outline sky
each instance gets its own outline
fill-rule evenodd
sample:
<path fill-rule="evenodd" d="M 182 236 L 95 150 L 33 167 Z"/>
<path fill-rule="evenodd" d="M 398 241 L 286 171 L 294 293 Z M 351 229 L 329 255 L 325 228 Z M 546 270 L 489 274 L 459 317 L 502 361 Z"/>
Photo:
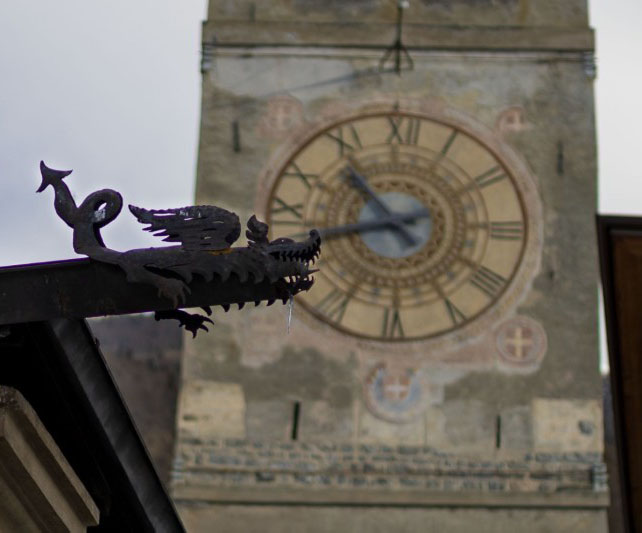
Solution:
<path fill-rule="evenodd" d="M 38 166 L 42 158 L 50 167 L 74 170 L 66 180 L 77 201 L 99 188 L 113 188 L 122 194 L 126 203 L 153 208 L 176 207 L 192 204 L 200 106 L 200 25 L 206 14 L 206 0 L 171 1 L 167 0 L 2 0 L 0 8 L 0 266 L 72 258 L 71 230 L 54 214 L 52 188 L 35 195 L 40 180 Z M 160 244 L 158 240 L 145 233 L 130 213 L 124 213 L 102 231 L 107 245 L 119 250 Z"/>
<path fill-rule="evenodd" d="M 596 29 L 596 58 L 597 62 L 596 105 L 598 137 L 599 171 L 599 212 L 604 213 L 642 215 L 642 168 L 638 158 L 642 136 L 635 125 L 637 120 L 642 120 L 642 69 L 640 65 L 640 55 L 642 51 L 642 33 L 639 28 L 642 17 L 642 0 L 590 0 L 591 25 Z"/>

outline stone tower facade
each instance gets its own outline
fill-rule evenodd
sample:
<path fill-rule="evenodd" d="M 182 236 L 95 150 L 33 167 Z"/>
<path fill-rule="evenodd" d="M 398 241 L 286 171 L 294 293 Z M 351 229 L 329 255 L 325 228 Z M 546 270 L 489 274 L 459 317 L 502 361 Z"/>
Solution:
<path fill-rule="evenodd" d="M 597 281 L 593 216 L 596 204 L 596 162 L 593 99 L 593 35 L 588 23 L 586 0 L 415 0 L 403 12 L 402 49 L 386 52 L 396 39 L 398 4 L 387 0 L 275 0 L 268 2 L 211 0 L 204 29 L 202 112 L 196 202 L 227 207 L 246 221 L 252 213 L 271 224 L 272 237 L 300 236 L 313 226 L 326 231 L 315 287 L 296 302 L 288 332 L 287 309 L 279 305 L 215 314 L 216 327 L 184 347 L 172 492 L 188 530 L 349 532 L 400 531 L 606 531 L 607 491 L 602 455 L 602 423 L 597 331 Z"/>

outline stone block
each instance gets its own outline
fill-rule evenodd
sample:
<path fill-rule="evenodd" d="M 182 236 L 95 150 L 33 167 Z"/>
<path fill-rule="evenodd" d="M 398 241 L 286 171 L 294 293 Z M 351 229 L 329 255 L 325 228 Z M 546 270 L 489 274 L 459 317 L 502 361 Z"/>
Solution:
<path fill-rule="evenodd" d="M 178 425 L 179 434 L 184 437 L 235 437 L 244 438 L 246 433 L 245 426 L 245 415 L 246 409 L 245 400 L 242 388 L 239 384 L 200 380 L 193 380 L 185 383 L 180 395 Z"/>
<path fill-rule="evenodd" d="M 536 398 L 532 402 L 532 411 L 534 444 L 535 450 L 561 452 L 603 452 L 603 427 L 601 403 L 597 400 L 571 400 Z"/>
<path fill-rule="evenodd" d="M 473 453 L 486 453 L 495 447 L 496 418 L 488 406 L 477 400 L 458 400 L 444 404 L 444 411 L 446 418 L 445 431 L 452 447 L 460 451 L 469 451 Z"/>
<path fill-rule="evenodd" d="M 504 409 L 500 414 L 501 422 L 499 440 L 499 448 L 506 450 L 528 450 L 532 449 L 533 437 L 532 432 L 531 411 L 529 406 L 515 406 Z"/>
<path fill-rule="evenodd" d="M 320 441 L 335 440 L 340 442 L 349 440 L 353 432 L 353 421 L 351 415 L 352 411 L 348 409 L 337 409 L 333 408 L 330 402 L 321 400 L 305 402 L 301 406 L 299 426 L 299 438 L 306 440 Z"/>
<path fill-rule="evenodd" d="M 380 443 L 384 443 L 392 445 L 400 444 L 415 445 L 424 445 L 424 430 L 422 425 L 416 423 L 396 424 L 379 419 L 374 416 L 367 411 L 363 410 L 360 417 L 359 430 L 360 439 L 365 442 Z"/>
<path fill-rule="evenodd" d="M 246 409 L 246 416 L 247 432 L 248 438 L 252 438 L 279 441 L 285 439 L 289 439 L 291 435 L 291 423 L 293 415 L 293 403 L 284 398 L 283 400 L 267 400 L 260 402 L 248 402 Z"/>
<path fill-rule="evenodd" d="M 80 533 L 99 523 L 99 511 L 96 504 L 32 408 L 17 390 L 0 385 L 0 531 L 18 531 L 26 533 L 55 531 L 60 532 Z"/>

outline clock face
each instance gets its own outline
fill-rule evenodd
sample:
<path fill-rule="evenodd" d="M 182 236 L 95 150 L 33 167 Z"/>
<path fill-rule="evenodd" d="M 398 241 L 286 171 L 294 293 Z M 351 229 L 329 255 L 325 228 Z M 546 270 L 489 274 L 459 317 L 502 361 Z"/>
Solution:
<path fill-rule="evenodd" d="M 314 287 L 300 299 L 307 311 L 338 330 L 351 335 L 381 341 L 410 341 L 441 336 L 478 320 L 504 297 L 522 263 L 528 238 L 529 221 L 521 184 L 505 163 L 484 144 L 460 128 L 420 115 L 396 111 L 362 115 L 334 124 L 305 140 L 280 169 L 269 194 L 267 216 L 273 237 L 302 237 L 311 227 L 321 230 L 323 245 Z"/>

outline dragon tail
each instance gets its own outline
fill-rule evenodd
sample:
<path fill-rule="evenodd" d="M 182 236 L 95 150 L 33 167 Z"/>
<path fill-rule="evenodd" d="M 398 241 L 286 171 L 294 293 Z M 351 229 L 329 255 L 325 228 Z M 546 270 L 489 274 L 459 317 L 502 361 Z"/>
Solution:
<path fill-rule="evenodd" d="M 67 170 L 65 171 L 52 169 L 46 166 L 42 160 L 40 163 L 40 169 L 42 178 L 42 182 L 36 192 L 41 192 L 45 190 L 49 185 L 54 185 L 70 174 L 71 174 L 72 170 Z"/>

